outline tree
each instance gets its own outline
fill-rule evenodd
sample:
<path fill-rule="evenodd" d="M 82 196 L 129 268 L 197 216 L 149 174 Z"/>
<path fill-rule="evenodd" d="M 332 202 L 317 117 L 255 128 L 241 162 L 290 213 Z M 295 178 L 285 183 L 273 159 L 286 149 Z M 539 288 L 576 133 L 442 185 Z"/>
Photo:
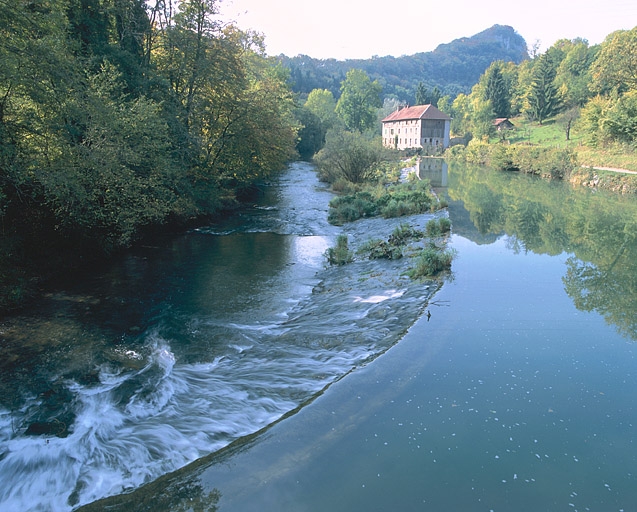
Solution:
<path fill-rule="evenodd" d="M 587 143 L 595 147 L 599 146 L 605 142 L 605 136 L 603 132 L 603 123 L 606 115 L 612 104 L 610 99 L 598 95 L 590 100 L 581 110 L 581 116 L 580 129 L 584 135 Z"/>
<path fill-rule="evenodd" d="M 562 127 L 565 132 L 566 140 L 569 141 L 570 139 L 570 135 L 573 124 L 580 116 L 581 109 L 577 106 L 574 106 L 564 111 L 558 116 L 557 121 Z"/>
<path fill-rule="evenodd" d="M 509 117 L 510 113 L 510 103 L 511 99 L 509 90 L 502 74 L 500 67 L 500 63 L 494 63 L 489 67 L 485 73 L 484 100 L 490 101 L 492 109 L 496 117 Z"/>
<path fill-rule="evenodd" d="M 420 81 L 417 86 L 415 98 L 416 100 L 416 105 L 423 105 L 427 104 L 428 95 L 428 91 L 426 87 L 422 81 Z"/>
<path fill-rule="evenodd" d="M 606 93 L 614 90 L 621 93 L 637 89 L 637 26 L 631 30 L 620 30 L 609 35 L 602 45 L 601 49 L 591 67 L 592 81 L 591 87 L 594 92 Z"/>
<path fill-rule="evenodd" d="M 470 107 L 471 111 L 470 118 L 471 118 L 470 129 L 473 136 L 480 139 L 491 137 L 495 132 L 495 127 L 493 123 L 494 115 L 493 109 L 490 101 L 485 101 L 477 95 L 472 94 L 470 97 Z"/>
<path fill-rule="evenodd" d="M 585 40 L 577 39 L 576 40 L 563 42 L 562 46 L 564 55 L 557 69 L 555 83 L 558 88 L 561 99 L 566 108 L 577 107 L 582 107 L 591 96 L 590 84 L 591 80 L 590 67 L 597 50 L 588 47 L 588 43 Z"/>
<path fill-rule="evenodd" d="M 419 82 L 417 87 L 416 94 L 416 105 L 422 105 L 431 104 L 438 107 L 438 102 L 442 95 L 442 93 L 436 84 L 431 92 L 427 89 L 423 82 Z"/>
<path fill-rule="evenodd" d="M 469 134 L 471 134 L 470 119 L 471 114 L 470 99 L 466 94 L 459 94 L 453 101 L 449 111 L 445 112 L 452 117 L 451 126 L 451 132 L 455 135 L 465 137 Z"/>
<path fill-rule="evenodd" d="M 528 95 L 528 111 L 532 118 L 541 124 L 546 119 L 557 113 L 560 103 L 557 89 L 554 83 L 556 72 L 548 52 L 546 52 L 539 57 L 533 67 L 532 78 Z"/>
<path fill-rule="evenodd" d="M 636 90 L 625 93 L 618 100 L 613 102 L 611 107 L 607 111 L 602 122 L 603 131 L 607 137 L 612 140 L 627 143 L 634 143 L 637 139 L 637 88 Z"/>
<path fill-rule="evenodd" d="M 322 180 L 332 183 L 339 179 L 344 179 L 353 183 L 361 183 L 375 178 L 379 167 L 386 157 L 386 151 L 382 146 L 381 138 L 369 136 L 356 131 L 352 132 L 344 130 L 331 130 L 327 133 L 325 147 L 315 157 L 320 175 Z"/>
<path fill-rule="evenodd" d="M 319 118 L 325 130 L 331 129 L 337 121 L 336 110 L 336 101 L 331 91 L 324 89 L 314 89 L 309 94 L 304 106 L 307 109 Z"/>
<path fill-rule="evenodd" d="M 366 72 L 358 69 L 353 69 L 347 72 L 346 78 L 341 85 L 341 96 L 338 101 L 336 107 L 336 113 L 341 118 L 348 129 L 362 132 L 376 127 L 376 110 L 382 106 L 380 95 L 383 89 L 377 80 L 372 82 Z"/>
<path fill-rule="evenodd" d="M 318 116 L 304 106 L 300 106 L 295 111 L 295 116 L 301 126 L 298 133 L 298 140 L 296 146 L 298 152 L 302 159 L 309 160 L 323 147 L 326 132 L 323 128 L 323 124 Z"/>
<path fill-rule="evenodd" d="M 309 159 L 323 147 L 327 131 L 331 129 L 339 122 L 335 111 L 336 103 L 332 92 L 326 89 L 314 89 L 309 94 L 303 106 L 296 109 L 295 114 L 301 125 L 299 132 L 299 139 L 297 145 L 297 149 L 302 158 Z"/>
<path fill-rule="evenodd" d="M 210 75 L 214 75 L 213 64 L 217 64 L 217 70 L 222 67 L 223 63 L 215 63 L 215 51 L 223 48 L 219 43 L 220 27 L 213 17 L 217 13 L 216 0 L 182 0 L 178 11 L 161 35 L 160 46 L 156 53 L 156 63 L 161 74 L 167 77 L 175 97 L 180 104 L 182 111 L 178 116 L 186 129 L 192 121 L 195 100 L 197 99 L 201 88 L 210 80 Z"/>

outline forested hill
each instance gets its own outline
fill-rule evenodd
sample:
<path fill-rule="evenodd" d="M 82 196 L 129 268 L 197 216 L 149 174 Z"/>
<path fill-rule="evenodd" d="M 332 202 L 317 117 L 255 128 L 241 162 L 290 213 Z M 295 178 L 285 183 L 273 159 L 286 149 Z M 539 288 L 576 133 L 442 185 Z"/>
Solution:
<path fill-rule="evenodd" d="M 393 97 L 413 104 L 417 86 L 421 81 L 429 90 L 437 86 L 443 94 L 454 96 L 460 93 L 467 93 L 493 61 L 510 61 L 518 64 L 529 57 L 525 40 L 510 26 L 495 25 L 490 28 L 471 37 L 460 38 L 448 43 L 439 45 L 434 51 L 417 53 L 409 56 L 394 57 L 390 56 L 341 61 L 333 59 L 321 60 L 302 55 L 294 57 L 278 56 L 282 64 L 290 69 L 293 89 L 297 92 L 306 94 L 315 89 L 328 89 L 338 98 L 340 85 L 349 69 L 355 68 L 364 70 L 372 80 L 376 79 L 382 84 L 384 97 Z"/>

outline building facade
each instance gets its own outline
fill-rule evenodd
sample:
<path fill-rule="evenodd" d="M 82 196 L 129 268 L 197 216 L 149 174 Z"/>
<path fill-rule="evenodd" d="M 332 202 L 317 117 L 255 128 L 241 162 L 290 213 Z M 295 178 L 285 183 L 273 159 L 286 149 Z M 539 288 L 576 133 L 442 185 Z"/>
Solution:
<path fill-rule="evenodd" d="M 410 149 L 422 149 L 425 154 L 435 154 L 449 147 L 450 137 L 450 126 L 451 118 L 432 105 L 421 105 L 410 107 L 406 107 L 394 112 L 382 120 L 382 137 L 384 146 L 399 150 Z"/>

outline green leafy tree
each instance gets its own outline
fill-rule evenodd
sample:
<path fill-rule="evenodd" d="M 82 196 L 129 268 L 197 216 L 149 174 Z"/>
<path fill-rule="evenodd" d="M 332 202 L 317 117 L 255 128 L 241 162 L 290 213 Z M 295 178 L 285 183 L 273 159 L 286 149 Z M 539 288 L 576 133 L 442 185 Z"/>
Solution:
<path fill-rule="evenodd" d="M 620 30 L 609 35 L 604 42 L 591 67 L 592 81 L 591 87 L 594 92 L 605 93 L 615 90 L 620 93 L 637 89 L 637 27 L 630 30 Z"/>
<path fill-rule="evenodd" d="M 339 179 L 344 179 L 352 183 L 359 183 L 376 179 L 381 164 L 386 158 L 387 152 L 382 146 L 381 137 L 371 137 L 356 131 L 352 132 L 345 130 L 330 130 L 327 135 L 325 146 L 316 156 L 315 160 L 322 180 L 333 183 Z"/>
<path fill-rule="evenodd" d="M 336 108 L 336 101 L 332 92 L 326 89 L 314 89 L 309 94 L 304 105 L 307 109 L 319 118 L 325 130 L 331 129 L 337 123 Z"/>
<path fill-rule="evenodd" d="M 493 122 L 494 116 L 494 112 L 490 101 L 485 101 L 477 95 L 472 94 L 470 97 L 471 99 L 470 105 L 471 111 L 471 132 L 473 136 L 480 139 L 491 137 L 495 132 L 495 128 Z"/>
<path fill-rule="evenodd" d="M 607 112 L 612 104 L 612 100 L 598 95 L 590 100 L 581 110 L 581 119 L 579 123 L 579 128 L 583 135 L 587 143 L 595 147 L 602 145 L 607 141 L 603 129 L 603 123 Z"/>
<path fill-rule="evenodd" d="M 554 82 L 556 71 L 548 52 L 544 52 L 537 60 L 533 68 L 532 78 L 527 98 L 528 104 L 528 113 L 532 118 L 541 124 L 546 119 L 556 114 L 560 106 L 560 102 L 558 92 Z"/>
<path fill-rule="evenodd" d="M 378 81 L 371 81 L 366 72 L 358 69 L 353 69 L 347 72 L 346 78 L 341 85 L 341 96 L 338 101 L 336 107 L 336 113 L 342 120 L 348 129 L 362 132 L 376 127 L 376 112 L 382 105 L 380 97 L 382 88 Z"/>
<path fill-rule="evenodd" d="M 555 83 L 565 108 L 582 107 L 591 96 L 590 86 L 591 82 L 590 66 L 595 56 L 597 50 L 589 48 L 588 43 L 583 40 L 577 39 L 573 41 L 563 41 L 562 46 L 564 51 L 564 55 L 557 69 Z"/>
<path fill-rule="evenodd" d="M 527 99 L 529 91 L 529 85 L 532 81 L 532 77 L 534 61 L 530 60 L 527 60 L 516 66 L 514 81 L 512 80 L 510 89 L 511 93 L 511 114 L 516 115 L 524 113 L 528 110 L 528 103 Z"/>
<path fill-rule="evenodd" d="M 417 86 L 415 100 L 416 98 L 416 105 L 423 105 L 427 104 L 428 95 L 428 91 L 426 87 L 422 81 L 420 82 L 419 82 Z"/>
<path fill-rule="evenodd" d="M 305 107 L 301 106 L 295 110 L 294 114 L 301 126 L 298 133 L 298 139 L 296 147 L 302 159 L 308 160 L 312 158 L 323 146 L 326 132 L 323 127 L 320 118 L 311 111 Z"/>
<path fill-rule="evenodd" d="M 636 90 L 625 93 L 618 100 L 613 102 L 612 106 L 606 111 L 602 124 L 602 129 L 607 138 L 611 140 L 627 143 L 634 143 L 637 139 L 637 88 Z"/>
<path fill-rule="evenodd" d="M 339 121 L 335 112 L 336 102 L 331 91 L 324 89 L 314 89 L 309 94 L 303 106 L 297 110 L 296 114 L 302 126 L 299 132 L 299 141 L 297 145 L 297 149 L 303 158 L 310 158 L 321 149 L 325 141 L 325 136 L 328 130 L 334 127 Z"/>
<path fill-rule="evenodd" d="M 490 102 L 494 113 L 496 117 L 509 117 L 510 113 L 510 105 L 511 99 L 509 90 L 501 71 L 501 63 L 498 62 L 491 65 L 485 73 L 484 80 L 484 94 L 483 99 Z"/>
<path fill-rule="evenodd" d="M 470 122 L 471 114 L 470 99 L 468 95 L 464 94 L 459 94 L 453 101 L 450 108 L 447 112 L 452 118 L 450 129 L 452 133 L 457 136 L 465 137 L 471 133 L 471 129 Z"/>
<path fill-rule="evenodd" d="M 437 85 L 430 91 L 427 88 L 423 82 L 419 82 L 416 91 L 416 105 L 422 105 L 431 104 L 438 107 L 438 102 L 442 95 L 442 93 Z"/>

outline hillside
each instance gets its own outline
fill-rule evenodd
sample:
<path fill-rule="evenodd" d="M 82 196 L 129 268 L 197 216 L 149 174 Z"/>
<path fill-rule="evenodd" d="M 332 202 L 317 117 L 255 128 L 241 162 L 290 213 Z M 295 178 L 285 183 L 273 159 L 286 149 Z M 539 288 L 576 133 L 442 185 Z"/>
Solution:
<path fill-rule="evenodd" d="M 431 52 L 423 52 L 408 56 L 393 57 L 389 56 L 366 59 L 353 59 L 341 61 L 333 59 L 322 60 L 300 55 L 295 57 L 279 56 L 281 63 L 290 70 L 294 91 L 305 94 L 316 88 L 330 89 L 338 97 L 340 84 L 349 69 L 355 68 L 362 69 L 373 79 L 377 79 L 383 86 L 384 96 L 393 96 L 410 103 L 414 102 L 417 84 L 422 81 L 430 90 L 436 85 L 445 94 L 456 95 L 461 92 L 468 93 L 492 61 L 500 60 L 518 63 L 528 58 L 526 41 L 510 26 L 495 25 L 490 28 L 473 36 L 461 38 L 439 46 Z"/>

